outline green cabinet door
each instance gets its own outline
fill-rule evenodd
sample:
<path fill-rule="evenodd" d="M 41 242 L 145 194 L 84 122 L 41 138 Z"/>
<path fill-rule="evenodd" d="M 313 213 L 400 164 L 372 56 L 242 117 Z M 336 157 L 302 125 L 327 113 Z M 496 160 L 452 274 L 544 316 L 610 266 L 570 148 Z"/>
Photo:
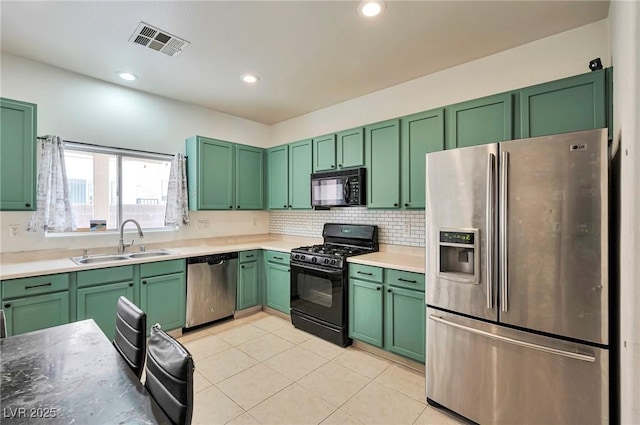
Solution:
<path fill-rule="evenodd" d="M 499 142 L 513 139 L 513 105 L 511 93 L 505 93 L 473 100 L 450 106 L 446 108 L 447 132 L 446 148 L 449 149 L 479 145 L 488 143 Z"/>
<path fill-rule="evenodd" d="M 401 163 L 402 175 L 402 207 L 407 208 L 425 208 L 425 166 L 426 162 L 425 155 L 429 152 L 444 150 L 444 109 L 435 110 L 412 115 L 401 118 L 401 151 L 402 159 Z"/>
<path fill-rule="evenodd" d="M 311 209 L 310 184 L 310 178 L 312 171 L 312 140 L 307 140 L 289 144 L 289 208 L 298 209 Z"/>
<path fill-rule="evenodd" d="M 522 138 L 593 129 L 607 127 L 606 117 L 607 113 L 606 96 L 605 69 L 526 88 L 520 91 L 520 108 L 521 134 Z"/>
<path fill-rule="evenodd" d="M 258 262 L 248 262 L 239 266 L 237 294 L 237 309 L 241 310 L 255 306 L 259 304 L 258 279 Z"/>
<path fill-rule="evenodd" d="M 383 285 L 378 283 L 373 283 L 351 278 L 349 281 L 349 337 L 357 339 L 378 347 L 383 347 Z"/>
<path fill-rule="evenodd" d="M 115 330 L 117 303 L 119 297 L 124 296 L 133 302 L 134 298 L 134 284 L 132 280 L 129 282 L 121 282 L 77 289 L 77 320 L 93 319 L 109 339 L 113 340 L 115 336 Z"/>
<path fill-rule="evenodd" d="M 267 281 L 266 300 L 267 306 L 278 310 L 286 314 L 290 314 L 290 270 L 288 265 L 284 265 L 269 263 L 267 263 L 266 268 Z"/>
<path fill-rule="evenodd" d="M 185 277 L 184 273 L 176 273 L 167 275 L 145 278 L 141 279 L 140 292 L 141 308 L 147 313 L 147 323 L 149 328 L 156 323 L 160 323 L 163 330 L 171 330 L 183 327 L 185 322 L 186 294 Z"/>
<path fill-rule="evenodd" d="M 236 171 L 236 181 L 235 208 L 247 210 L 259 210 L 264 208 L 264 185 L 263 181 L 264 171 L 264 149 L 241 145 L 235 145 Z"/>
<path fill-rule="evenodd" d="M 289 172 L 288 168 L 289 164 L 289 145 L 285 145 L 267 149 L 267 175 L 268 209 L 287 209 L 289 204 L 289 196 L 288 192 L 289 184 Z"/>
<path fill-rule="evenodd" d="M 193 210 L 224 210 L 232 209 L 234 205 L 234 144 L 227 142 L 198 136 L 186 140 L 186 149 L 188 160 L 189 208 Z"/>
<path fill-rule="evenodd" d="M 400 121 L 396 119 L 371 125 L 365 127 L 365 143 L 367 174 L 367 207 L 372 208 L 399 208 L 400 204 Z"/>
<path fill-rule="evenodd" d="M 343 131 L 336 134 L 337 143 L 336 144 L 336 160 L 338 169 L 364 166 L 365 162 L 364 153 L 364 132 L 362 127 Z"/>
<path fill-rule="evenodd" d="M 1 98 L 0 103 L 0 210 L 35 210 L 36 206 L 36 143 L 37 105 L 9 99 Z"/>
<path fill-rule="evenodd" d="M 426 314 L 425 297 L 423 292 L 387 286 L 385 297 L 385 349 L 421 362 L 425 363 L 425 340 L 426 336 L 425 327 Z"/>
<path fill-rule="evenodd" d="M 313 139 L 313 172 L 336 170 L 336 134 L 331 134 Z"/>
<path fill-rule="evenodd" d="M 2 305 L 5 315 L 7 331 L 7 335 L 11 336 L 64 324 L 69 323 L 69 291 L 54 293 L 21 298 L 3 301 Z"/>

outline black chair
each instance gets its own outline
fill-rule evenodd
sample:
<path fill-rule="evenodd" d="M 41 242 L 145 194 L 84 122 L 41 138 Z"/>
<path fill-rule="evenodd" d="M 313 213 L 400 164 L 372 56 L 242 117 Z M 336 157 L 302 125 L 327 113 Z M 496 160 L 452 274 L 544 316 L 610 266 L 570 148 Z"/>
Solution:
<path fill-rule="evenodd" d="M 189 425 L 192 419 L 193 407 L 193 382 L 194 364 L 192 356 L 185 347 L 161 329 L 159 324 L 152 326 L 148 344 L 148 348 L 146 364 L 146 377 L 145 386 L 154 399 L 173 423 L 179 425 Z"/>
<path fill-rule="evenodd" d="M 113 343 L 115 347 L 139 378 L 142 374 L 146 351 L 146 313 L 139 308 L 125 297 L 121 296 L 118 300 L 117 305 L 115 337 Z"/>
<path fill-rule="evenodd" d="M 6 327 L 6 322 L 4 312 L 3 310 L 0 310 L 0 338 L 5 338 L 7 334 Z"/>

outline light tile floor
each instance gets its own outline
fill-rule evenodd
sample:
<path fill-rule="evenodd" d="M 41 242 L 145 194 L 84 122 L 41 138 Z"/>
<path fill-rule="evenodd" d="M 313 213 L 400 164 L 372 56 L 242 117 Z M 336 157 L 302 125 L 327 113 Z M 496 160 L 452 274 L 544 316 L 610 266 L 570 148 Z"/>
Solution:
<path fill-rule="evenodd" d="M 425 379 L 422 373 L 353 347 L 342 348 L 295 328 L 287 321 L 263 311 L 247 317 L 229 321 L 183 335 L 179 339 L 193 355 L 195 363 L 193 424 L 217 425 L 269 424 L 292 425 L 302 424 L 345 425 L 353 424 L 418 425 L 458 425 L 457 420 L 427 405 L 425 398 Z"/>

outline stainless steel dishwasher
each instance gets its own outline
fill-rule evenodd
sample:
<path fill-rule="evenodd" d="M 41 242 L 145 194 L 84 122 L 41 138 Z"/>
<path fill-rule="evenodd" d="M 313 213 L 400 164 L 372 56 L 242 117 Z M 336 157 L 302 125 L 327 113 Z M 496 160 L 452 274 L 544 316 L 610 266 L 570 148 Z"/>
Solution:
<path fill-rule="evenodd" d="M 236 296 L 238 252 L 218 254 L 187 258 L 187 280 L 186 329 L 231 316 L 235 313 L 236 306 Z"/>

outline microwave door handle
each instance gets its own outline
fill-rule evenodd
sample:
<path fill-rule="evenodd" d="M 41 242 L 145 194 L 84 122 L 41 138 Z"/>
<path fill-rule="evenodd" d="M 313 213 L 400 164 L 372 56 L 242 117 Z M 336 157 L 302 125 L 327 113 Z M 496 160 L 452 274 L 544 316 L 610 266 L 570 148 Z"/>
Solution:
<path fill-rule="evenodd" d="M 343 195 L 344 203 L 346 204 L 350 203 L 348 202 L 349 198 L 350 186 L 349 180 L 347 177 L 344 181 L 343 188 Z"/>

